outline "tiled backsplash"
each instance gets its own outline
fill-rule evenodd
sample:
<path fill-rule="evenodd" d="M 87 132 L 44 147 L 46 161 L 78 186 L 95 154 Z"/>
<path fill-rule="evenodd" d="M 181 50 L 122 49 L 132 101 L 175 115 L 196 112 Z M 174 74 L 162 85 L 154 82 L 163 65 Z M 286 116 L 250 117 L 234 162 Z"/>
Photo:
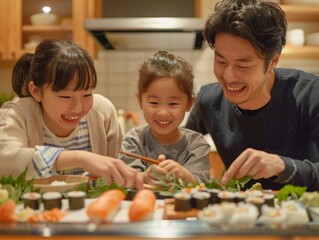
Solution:
<path fill-rule="evenodd" d="M 138 113 L 140 120 L 140 124 L 145 124 L 135 96 L 137 87 L 138 74 L 138 70 L 144 61 L 155 53 L 155 51 L 137 51 L 103 50 L 98 53 L 98 58 L 95 62 L 98 76 L 98 84 L 96 90 L 96 92 L 105 96 L 112 101 L 116 108 L 121 108 L 127 111 L 135 111 Z M 201 50 L 187 50 L 169 51 L 172 53 L 182 57 L 190 63 L 194 67 L 195 81 L 195 88 L 198 90 L 201 85 L 215 81 L 216 81 L 213 71 L 213 51 L 208 48 Z M 312 72 L 319 73 L 319 60 L 301 59 L 281 59 L 279 63 L 278 67 L 289 67 L 301 69 Z"/>

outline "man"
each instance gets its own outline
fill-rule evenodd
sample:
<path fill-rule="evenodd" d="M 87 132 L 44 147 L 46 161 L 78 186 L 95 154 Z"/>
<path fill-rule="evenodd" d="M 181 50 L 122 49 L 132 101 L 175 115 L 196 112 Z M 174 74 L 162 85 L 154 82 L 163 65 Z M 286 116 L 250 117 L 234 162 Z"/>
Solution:
<path fill-rule="evenodd" d="M 318 76 L 293 69 L 283 69 L 275 68 L 279 60 L 282 49 L 286 42 L 286 37 L 287 24 L 284 12 L 277 4 L 260 0 L 225 0 L 218 3 L 215 8 L 215 12 L 207 19 L 204 35 L 210 47 L 215 50 L 214 71 L 219 83 L 208 84 L 202 87 L 197 97 L 196 103 L 186 124 L 187 127 L 205 134 L 209 133 L 212 137 L 219 153 L 227 169 L 222 179 L 222 183 L 226 184 L 231 179 L 250 175 L 254 178 L 247 187 L 257 181 L 261 183 L 264 188 L 279 189 L 286 184 L 305 186 L 310 190 L 319 190 L 319 80 Z"/>

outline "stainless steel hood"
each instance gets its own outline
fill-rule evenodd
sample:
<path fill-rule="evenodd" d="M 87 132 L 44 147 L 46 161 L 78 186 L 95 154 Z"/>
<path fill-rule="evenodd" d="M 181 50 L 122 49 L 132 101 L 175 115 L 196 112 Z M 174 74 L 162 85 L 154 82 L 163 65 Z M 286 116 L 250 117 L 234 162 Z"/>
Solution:
<path fill-rule="evenodd" d="M 85 29 L 90 32 L 105 49 L 124 49 L 128 50 L 149 49 L 201 49 L 203 45 L 203 37 L 202 33 L 205 24 L 205 20 L 200 18 L 187 18 L 165 17 L 143 17 L 141 18 L 103 18 L 89 19 L 85 20 Z"/>

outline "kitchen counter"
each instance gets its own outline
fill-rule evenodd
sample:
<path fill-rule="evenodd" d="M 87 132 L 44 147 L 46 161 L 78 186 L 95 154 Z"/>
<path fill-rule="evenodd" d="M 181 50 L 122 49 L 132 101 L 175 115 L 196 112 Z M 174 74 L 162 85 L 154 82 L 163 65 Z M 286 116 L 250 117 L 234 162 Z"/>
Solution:
<path fill-rule="evenodd" d="M 319 239 L 319 223 L 311 223 L 301 227 L 295 227 L 291 229 L 283 230 L 274 230 L 264 229 L 260 227 L 250 230 L 225 230 L 213 227 L 204 222 L 196 220 L 155 220 L 136 223 L 97 224 L 91 223 L 50 223 L 30 224 L 22 223 L 0 224 L 0 240 L 5 239 L 38 239 L 42 237 L 50 237 L 53 239 L 72 239 L 76 236 L 77 239 L 137 239 L 161 239 L 165 238 L 174 239 L 221 239 L 225 240 L 232 239 L 259 239 L 263 240 L 270 239 L 292 239 L 296 240 L 309 239 Z"/>

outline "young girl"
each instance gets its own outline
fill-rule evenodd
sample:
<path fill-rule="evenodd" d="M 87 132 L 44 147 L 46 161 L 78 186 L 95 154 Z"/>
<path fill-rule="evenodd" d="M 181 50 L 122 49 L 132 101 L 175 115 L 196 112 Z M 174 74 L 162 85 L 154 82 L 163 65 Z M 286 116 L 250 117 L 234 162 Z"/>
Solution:
<path fill-rule="evenodd" d="M 193 102 L 193 74 L 191 66 L 184 60 L 165 51 L 158 51 L 153 57 L 149 59 L 144 63 L 139 71 L 138 93 L 137 95 L 140 107 L 143 111 L 144 116 L 148 126 L 131 129 L 127 134 L 122 144 L 121 149 L 123 151 L 158 159 L 161 161 L 158 165 L 151 164 L 119 153 L 119 158 L 140 171 L 143 178 L 144 182 L 153 185 L 158 185 L 158 174 L 163 176 L 167 174 L 178 178 L 182 178 L 187 183 L 207 182 L 210 177 L 210 170 L 209 155 L 210 147 L 202 135 L 193 131 L 179 127 L 184 117 L 185 113 L 191 109 Z"/>
<path fill-rule="evenodd" d="M 119 184 L 128 187 L 135 183 L 140 188 L 142 181 L 137 171 L 129 167 L 119 160 L 114 158 L 117 150 L 120 146 L 123 137 L 121 129 L 118 123 L 115 109 L 111 102 L 100 95 L 94 95 L 93 90 L 97 84 L 96 73 L 93 62 L 87 52 L 75 44 L 67 41 L 47 39 L 41 42 L 36 49 L 34 54 L 25 54 L 18 61 L 13 69 L 12 84 L 14 91 L 19 97 L 10 102 L 5 103 L 0 110 L 0 176 L 9 175 L 17 176 L 28 167 L 27 178 L 40 176 L 47 177 L 54 174 L 81 174 L 85 171 L 95 175 L 104 177 L 107 183 L 114 181 Z"/>

